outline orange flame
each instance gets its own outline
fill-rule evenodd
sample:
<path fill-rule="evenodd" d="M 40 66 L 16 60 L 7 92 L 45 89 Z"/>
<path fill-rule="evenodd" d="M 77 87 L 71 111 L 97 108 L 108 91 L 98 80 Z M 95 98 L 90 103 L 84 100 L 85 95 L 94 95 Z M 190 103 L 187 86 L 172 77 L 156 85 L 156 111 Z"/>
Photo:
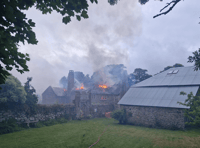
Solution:
<path fill-rule="evenodd" d="M 64 91 L 67 91 L 65 88 Z"/>
<path fill-rule="evenodd" d="M 84 88 L 83 82 L 82 84 L 81 82 L 81 87 L 80 88 L 76 88 L 76 90 L 83 90 Z"/>
<path fill-rule="evenodd" d="M 108 86 L 104 84 L 103 85 L 99 85 L 100 88 L 106 89 Z"/>
<path fill-rule="evenodd" d="M 84 87 L 83 83 L 82 82 L 80 89 L 82 89 L 83 91 Z"/>

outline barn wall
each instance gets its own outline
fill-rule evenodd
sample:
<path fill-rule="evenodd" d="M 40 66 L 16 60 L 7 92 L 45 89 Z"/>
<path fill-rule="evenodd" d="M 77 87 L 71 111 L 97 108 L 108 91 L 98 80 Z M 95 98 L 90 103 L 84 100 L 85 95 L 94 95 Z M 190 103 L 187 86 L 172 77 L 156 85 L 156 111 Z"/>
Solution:
<path fill-rule="evenodd" d="M 184 129 L 185 126 L 184 121 L 184 113 L 183 109 L 173 108 L 152 107 L 134 106 L 130 106 L 120 105 L 120 107 L 126 109 L 127 116 L 128 118 L 128 122 L 129 124 L 140 125 L 150 127 L 157 127 L 171 129 L 176 129 L 176 128 L 180 129 Z"/>

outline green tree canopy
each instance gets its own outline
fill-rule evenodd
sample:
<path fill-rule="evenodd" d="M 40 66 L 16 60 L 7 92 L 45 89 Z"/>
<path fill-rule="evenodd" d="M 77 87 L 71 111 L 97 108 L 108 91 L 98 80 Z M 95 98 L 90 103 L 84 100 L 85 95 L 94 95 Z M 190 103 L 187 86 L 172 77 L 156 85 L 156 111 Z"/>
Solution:
<path fill-rule="evenodd" d="M 192 92 L 186 96 L 189 98 L 186 99 L 184 103 L 180 102 L 177 102 L 180 104 L 191 108 L 187 109 L 186 109 L 184 114 L 188 121 L 185 123 L 188 125 L 199 127 L 200 127 L 200 89 L 199 89 L 196 96 L 194 96 Z M 186 95 L 186 93 L 185 92 L 181 92 L 180 95 Z"/>
<path fill-rule="evenodd" d="M 135 83 L 138 83 L 148 78 L 152 77 L 152 75 L 147 74 L 148 71 L 146 69 L 136 68 L 133 73 L 132 72 L 129 76 L 129 85 L 131 85 Z M 130 83 L 130 81 L 131 79 L 132 83 Z"/>
<path fill-rule="evenodd" d="M 24 89 L 24 88 L 21 84 L 21 83 L 18 79 L 11 75 L 9 76 L 8 76 L 5 82 L 5 84 L 2 84 L 0 85 L 2 89 L 0 91 L 0 104 L 2 104 L 2 103 L 9 107 L 13 107 L 13 105 L 26 103 L 25 102 L 26 100 L 26 96 L 27 94 Z"/>

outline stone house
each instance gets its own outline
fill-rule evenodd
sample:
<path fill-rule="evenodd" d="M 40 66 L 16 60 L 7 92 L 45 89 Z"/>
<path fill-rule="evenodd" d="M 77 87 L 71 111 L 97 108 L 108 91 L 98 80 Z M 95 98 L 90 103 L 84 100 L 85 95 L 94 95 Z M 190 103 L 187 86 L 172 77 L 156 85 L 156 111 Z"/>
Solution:
<path fill-rule="evenodd" d="M 183 91 L 187 93 L 187 94 L 191 92 L 196 95 L 200 85 L 200 71 L 194 71 L 194 66 L 188 67 L 178 67 L 169 69 L 152 77 L 134 85 L 130 87 L 130 88 L 118 103 L 120 107 L 126 109 L 128 118 L 128 123 L 136 125 L 141 125 L 151 127 L 174 128 L 184 129 L 185 126 L 184 109 L 187 109 L 188 107 L 178 104 L 177 102 L 183 102 L 187 99 L 187 95 L 180 95 L 180 92 Z"/>
<path fill-rule="evenodd" d="M 114 110 L 115 107 L 115 109 L 119 108 L 119 105 L 117 103 L 119 102 L 120 98 L 121 98 L 119 94 L 113 94 L 105 93 L 101 92 L 101 93 L 92 92 L 91 95 L 91 104 L 94 105 L 112 105 Z"/>
<path fill-rule="evenodd" d="M 42 94 L 42 104 L 61 104 L 72 103 L 72 101 L 68 95 L 67 91 L 65 89 L 57 87 L 53 87 L 49 86 Z"/>

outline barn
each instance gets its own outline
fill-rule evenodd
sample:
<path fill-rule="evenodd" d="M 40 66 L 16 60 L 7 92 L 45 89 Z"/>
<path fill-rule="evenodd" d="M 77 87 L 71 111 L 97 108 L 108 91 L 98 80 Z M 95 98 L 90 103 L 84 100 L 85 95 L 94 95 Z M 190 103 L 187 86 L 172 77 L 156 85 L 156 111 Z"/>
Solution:
<path fill-rule="evenodd" d="M 184 129 L 185 126 L 184 109 L 187 109 L 188 107 L 178 104 L 177 102 L 183 102 L 187 99 L 187 95 L 180 95 L 180 92 L 183 91 L 187 93 L 187 94 L 191 92 L 196 95 L 199 89 L 200 83 L 200 71 L 194 71 L 194 66 L 188 67 L 178 67 L 169 69 L 152 77 L 145 80 L 130 87 L 130 88 L 118 103 L 120 107 L 125 109 L 128 117 L 128 123 L 136 125 L 140 125 L 150 127 L 159 127 L 171 129 L 175 128 Z"/>

